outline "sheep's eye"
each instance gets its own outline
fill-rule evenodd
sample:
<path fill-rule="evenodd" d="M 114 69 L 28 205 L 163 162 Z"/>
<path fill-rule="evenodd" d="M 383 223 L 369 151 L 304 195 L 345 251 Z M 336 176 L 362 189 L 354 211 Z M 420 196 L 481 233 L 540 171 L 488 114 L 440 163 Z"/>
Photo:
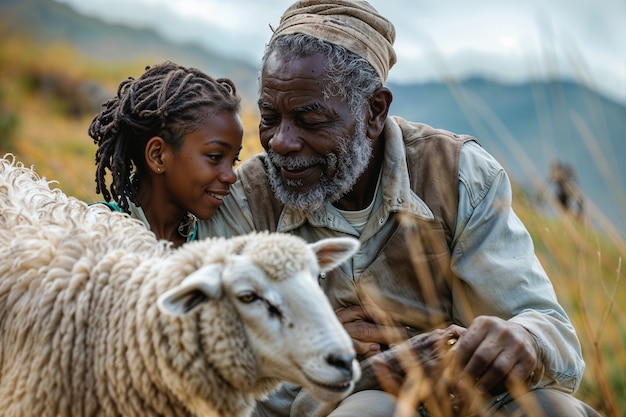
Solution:
<path fill-rule="evenodd" d="M 251 303 L 259 299 L 259 297 L 253 292 L 247 292 L 242 294 L 238 297 L 241 302 L 246 303 Z"/>

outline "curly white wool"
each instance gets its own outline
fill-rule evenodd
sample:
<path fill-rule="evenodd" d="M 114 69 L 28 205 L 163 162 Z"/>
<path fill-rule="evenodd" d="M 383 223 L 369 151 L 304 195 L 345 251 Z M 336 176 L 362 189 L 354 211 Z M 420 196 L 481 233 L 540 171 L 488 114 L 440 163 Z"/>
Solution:
<path fill-rule="evenodd" d="M 264 233 L 247 235 L 228 240 L 219 238 L 186 244 L 175 250 L 166 241 L 158 241 L 141 223 L 102 205 L 91 206 L 67 196 L 9 155 L 0 160 L 0 406 L 3 416 L 208 416 L 247 416 L 255 400 L 265 395 L 284 380 L 302 385 L 323 400 L 336 401 L 349 393 L 359 375 L 350 339 L 336 319 L 316 280 L 317 273 L 334 268 L 354 253 L 359 243 L 352 239 L 331 239 L 310 245 L 295 236 Z"/>

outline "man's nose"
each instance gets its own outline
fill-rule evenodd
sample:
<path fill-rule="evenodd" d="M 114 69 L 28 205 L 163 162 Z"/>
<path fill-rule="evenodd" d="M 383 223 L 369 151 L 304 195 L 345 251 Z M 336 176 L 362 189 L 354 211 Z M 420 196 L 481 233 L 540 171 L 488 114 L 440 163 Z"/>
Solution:
<path fill-rule="evenodd" d="M 299 130 L 291 123 L 283 121 L 276 129 L 268 144 L 269 148 L 276 153 L 284 155 L 293 152 L 299 151 L 304 147 L 304 143 L 299 133 Z"/>

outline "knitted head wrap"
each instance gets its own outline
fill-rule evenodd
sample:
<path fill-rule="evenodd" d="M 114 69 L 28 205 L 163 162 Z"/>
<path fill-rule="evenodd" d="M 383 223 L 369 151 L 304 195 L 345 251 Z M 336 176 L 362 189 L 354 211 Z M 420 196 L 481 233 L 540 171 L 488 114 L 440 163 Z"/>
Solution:
<path fill-rule="evenodd" d="M 279 26 L 274 32 L 270 44 L 276 36 L 287 34 L 303 33 L 343 47 L 367 60 L 377 72 L 384 83 L 387 78 L 389 70 L 396 63 L 396 56 L 393 46 L 395 39 L 395 29 L 392 23 L 380 14 L 366 0 L 301 0 L 296 2 L 286 10 L 281 18 Z"/>

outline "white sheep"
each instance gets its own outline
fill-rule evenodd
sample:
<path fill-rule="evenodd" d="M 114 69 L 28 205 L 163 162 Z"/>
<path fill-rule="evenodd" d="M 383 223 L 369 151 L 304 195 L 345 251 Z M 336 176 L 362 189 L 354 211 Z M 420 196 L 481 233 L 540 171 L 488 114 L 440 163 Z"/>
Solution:
<path fill-rule="evenodd" d="M 310 245 L 295 236 L 265 233 L 246 235 L 228 240 L 219 238 L 189 243 L 176 249 L 159 240 L 140 223 L 101 205 L 90 206 L 55 189 L 9 155 L 0 162 L 0 408 L 3 417 L 61 416 L 205 416 L 228 417 L 248 415 L 256 399 L 262 398 L 284 380 L 301 386 L 323 401 L 336 401 L 349 394 L 360 374 L 350 339 L 336 318 L 317 281 L 318 274 L 338 266 L 354 253 L 359 244 L 354 238 L 328 239 Z"/>

